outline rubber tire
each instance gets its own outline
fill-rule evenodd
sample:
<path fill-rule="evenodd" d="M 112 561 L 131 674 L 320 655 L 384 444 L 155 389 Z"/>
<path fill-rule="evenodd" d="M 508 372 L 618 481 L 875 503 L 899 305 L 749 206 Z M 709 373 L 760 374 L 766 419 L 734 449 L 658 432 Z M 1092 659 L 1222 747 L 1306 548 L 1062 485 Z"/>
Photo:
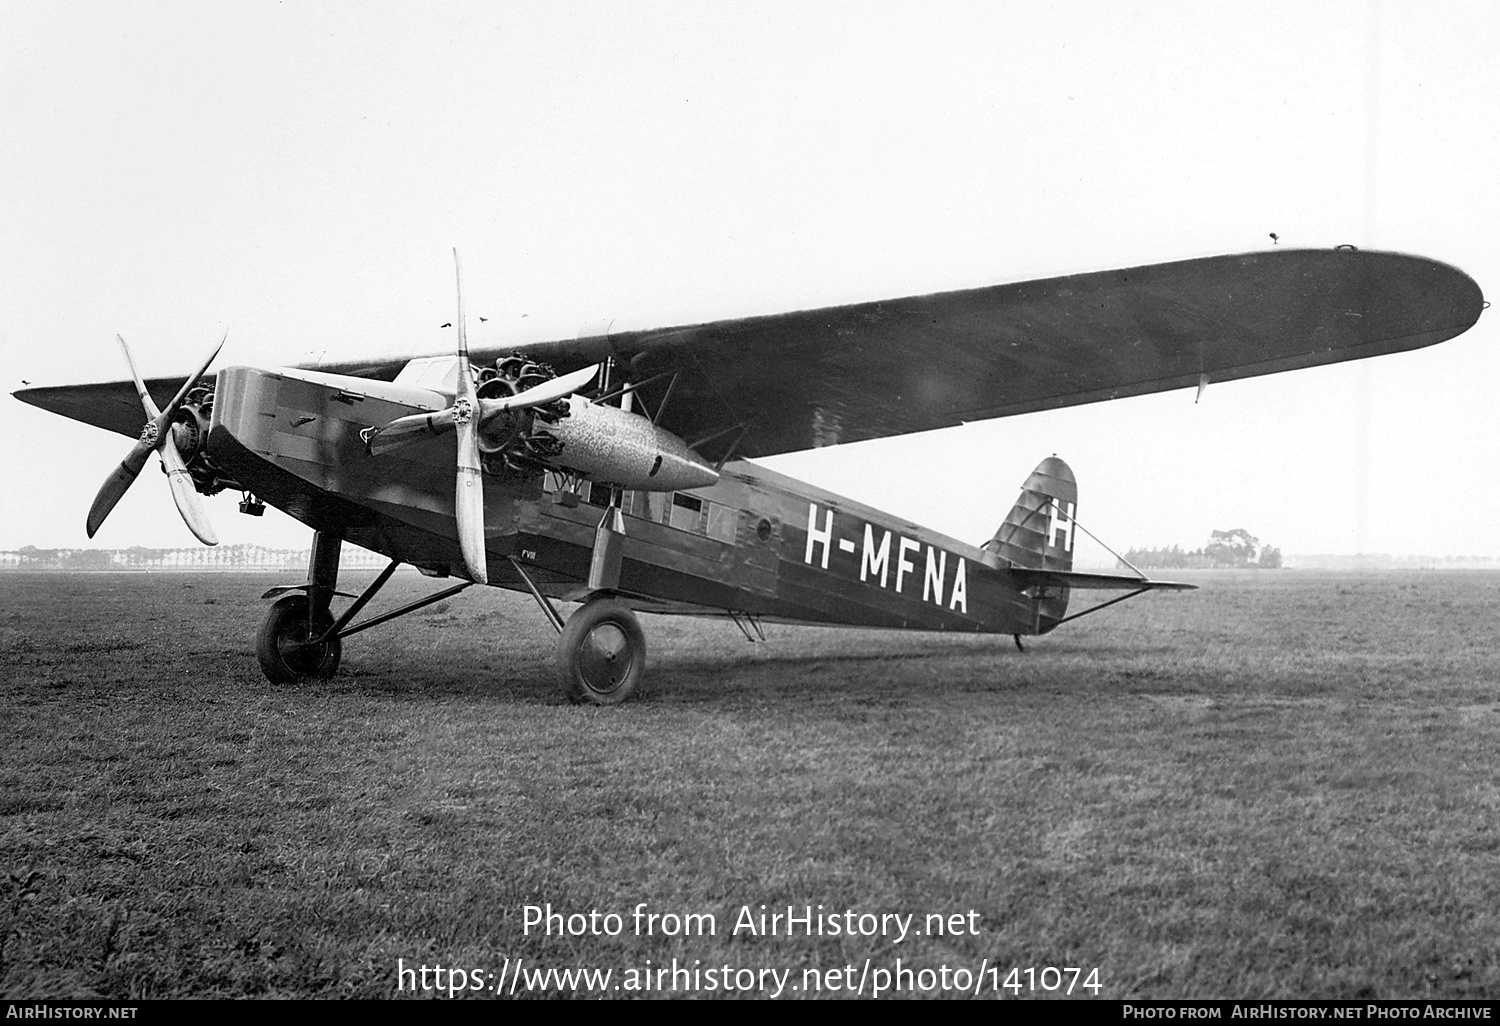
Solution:
<path fill-rule="evenodd" d="M 270 608 L 258 632 L 256 646 L 257 657 L 264 675 L 273 683 L 284 684 L 295 683 L 306 678 L 321 679 L 332 677 L 337 670 L 341 656 L 341 640 L 335 637 L 311 649 L 300 644 L 308 638 L 308 597 L 304 594 L 291 594 L 278 599 Z M 314 637 L 334 625 L 331 613 L 325 608 L 316 617 Z"/>
<path fill-rule="evenodd" d="M 569 701 L 599 705 L 614 705 L 623 702 L 633 694 L 644 674 L 646 659 L 645 635 L 634 613 L 624 604 L 611 598 L 594 598 L 578 609 L 567 622 L 558 640 L 555 657 L 556 673 Z"/>

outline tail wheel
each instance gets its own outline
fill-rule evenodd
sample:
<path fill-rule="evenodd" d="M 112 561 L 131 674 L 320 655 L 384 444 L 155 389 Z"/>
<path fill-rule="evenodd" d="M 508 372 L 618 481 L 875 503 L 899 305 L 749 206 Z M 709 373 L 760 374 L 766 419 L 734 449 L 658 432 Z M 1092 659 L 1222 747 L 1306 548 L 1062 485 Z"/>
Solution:
<path fill-rule="evenodd" d="M 306 644 L 309 638 L 323 635 L 333 624 L 332 614 L 326 609 L 319 610 L 314 616 L 310 631 L 308 614 L 309 599 L 304 593 L 283 596 L 271 606 L 257 636 L 257 657 L 264 674 L 272 683 L 294 683 L 303 678 L 329 678 L 337 671 L 341 655 L 341 641 L 335 636 L 315 645 Z"/>
<path fill-rule="evenodd" d="M 578 609 L 567 622 L 558 641 L 555 663 L 560 683 L 570 701 L 606 705 L 622 703 L 634 692 L 644 673 L 646 658 L 645 635 L 634 613 L 624 603 L 608 598 L 594 598 Z"/>

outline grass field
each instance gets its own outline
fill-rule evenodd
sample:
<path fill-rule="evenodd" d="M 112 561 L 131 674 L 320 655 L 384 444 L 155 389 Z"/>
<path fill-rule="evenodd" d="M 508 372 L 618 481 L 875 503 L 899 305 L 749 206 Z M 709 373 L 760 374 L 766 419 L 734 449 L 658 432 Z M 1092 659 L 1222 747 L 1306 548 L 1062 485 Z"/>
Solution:
<path fill-rule="evenodd" d="M 562 704 L 551 678 L 552 633 L 528 598 L 479 589 L 349 640 L 336 679 L 284 688 L 263 681 L 252 653 L 263 589 L 281 580 L 251 575 L 0 574 L 0 642 L 6 736 L 0 752 L 0 992 L 7 996 L 397 996 L 397 966 L 611 968 L 615 984 L 649 963 L 792 970 L 785 996 L 808 997 L 803 969 L 923 967 L 1098 968 L 1099 997 L 1500 997 L 1500 694 L 1500 574 L 1415 572 L 1351 575 L 1286 572 L 1196 574 L 1201 592 L 1142 597 L 1015 650 L 1009 639 L 769 627 L 770 643 L 749 646 L 729 624 L 646 618 L 651 667 L 638 700 L 608 711 Z M 741 905 L 872 913 L 977 913 L 978 936 L 764 937 L 730 932 Z M 526 934 L 523 907 L 550 903 L 553 911 L 620 913 L 618 937 Z M 641 902 L 657 913 L 714 913 L 715 936 L 635 936 L 629 913 Z M 386 592 L 414 598 L 434 583 L 400 574 Z"/>

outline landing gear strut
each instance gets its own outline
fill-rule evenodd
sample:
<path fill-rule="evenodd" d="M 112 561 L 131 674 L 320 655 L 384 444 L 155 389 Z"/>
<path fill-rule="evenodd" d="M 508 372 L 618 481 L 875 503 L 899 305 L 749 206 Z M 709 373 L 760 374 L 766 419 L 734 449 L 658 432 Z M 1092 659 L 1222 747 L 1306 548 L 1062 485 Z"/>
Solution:
<path fill-rule="evenodd" d="M 342 539 L 338 534 L 319 532 L 314 537 L 307 584 L 272 588 L 264 598 L 279 597 L 269 610 L 257 636 L 257 656 L 265 676 L 274 683 L 294 683 L 304 678 L 330 678 L 338 669 L 343 638 L 440 601 L 472 586 L 466 581 L 350 626 L 351 622 L 401 565 L 396 559 L 357 597 L 336 590 Z M 632 696 L 644 674 L 646 655 L 645 635 L 633 611 L 609 590 L 619 579 L 623 533 L 618 506 L 613 507 L 601 523 L 589 580 L 593 594 L 566 622 L 519 561 L 507 558 L 559 635 L 554 661 L 559 680 L 571 701 L 601 705 L 615 705 Z M 354 599 L 336 619 L 329 605 L 337 594 Z"/>
<path fill-rule="evenodd" d="M 303 678 L 329 678 L 336 672 L 341 658 L 341 641 L 334 628 L 330 604 L 336 588 L 342 537 L 316 531 L 310 556 L 308 580 L 304 594 L 286 594 L 272 605 L 257 635 L 257 657 L 264 674 L 272 683 L 293 683 Z"/>
<path fill-rule="evenodd" d="M 525 569 L 514 559 L 508 560 L 559 635 L 554 658 L 555 670 L 565 695 L 574 702 L 613 706 L 626 700 L 634 692 L 644 673 L 646 657 L 645 635 L 632 609 L 612 595 L 620 580 L 625 534 L 620 504 L 621 488 L 613 487 L 608 506 L 595 532 L 588 582 L 589 599 L 565 622 Z"/>
<path fill-rule="evenodd" d="M 282 586 L 270 589 L 262 598 L 281 596 L 271 607 L 257 637 L 257 655 L 264 674 L 272 683 L 293 683 L 303 678 L 330 678 L 338 669 L 342 639 L 460 593 L 474 583 L 466 581 L 350 626 L 351 621 L 389 580 L 401 563 L 394 559 L 358 597 L 336 590 L 341 540 L 340 535 L 318 532 L 314 535 L 308 581 L 306 585 Z M 336 620 L 329 606 L 335 594 L 354 599 Z"/>

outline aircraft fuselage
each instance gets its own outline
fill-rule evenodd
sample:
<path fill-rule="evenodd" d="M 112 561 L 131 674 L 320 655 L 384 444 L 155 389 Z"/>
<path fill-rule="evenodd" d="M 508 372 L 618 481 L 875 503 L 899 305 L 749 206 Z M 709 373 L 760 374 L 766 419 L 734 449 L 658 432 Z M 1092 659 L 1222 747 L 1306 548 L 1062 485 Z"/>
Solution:
<path fill-rule="evenodd" d="M 735 614 L 777 621 L 952 631 L 1030 634 L 1049 631 L 1059 594 L 1023 589 L 992 553 L 747 462 L 725 463 L 715 485 L 677 492 L 625 491 L 621 498 L 624 532 L 616 593 L 636 610 L 707 615 Z M 255 494 L 305 523 L 436 575 L 466 576 L 454 519 L 454 459 L 452 437 L 432 437 L 378 456 L 367 455 L 360 431 L 448 402 L 439 392 L 371 380 L 297 370 L 269 371 L 234 366 L 219 372 L 209 454 Z M 515 559 L 544 593 L 557 598 L 585 598 L 596 532 L 608 501 L 609 487 L 547 474 L 527 478 L 485 475 L 484 499 L 487 566 L 490 583 L 520 591 L 526 585 L 509 561 Z"/>

